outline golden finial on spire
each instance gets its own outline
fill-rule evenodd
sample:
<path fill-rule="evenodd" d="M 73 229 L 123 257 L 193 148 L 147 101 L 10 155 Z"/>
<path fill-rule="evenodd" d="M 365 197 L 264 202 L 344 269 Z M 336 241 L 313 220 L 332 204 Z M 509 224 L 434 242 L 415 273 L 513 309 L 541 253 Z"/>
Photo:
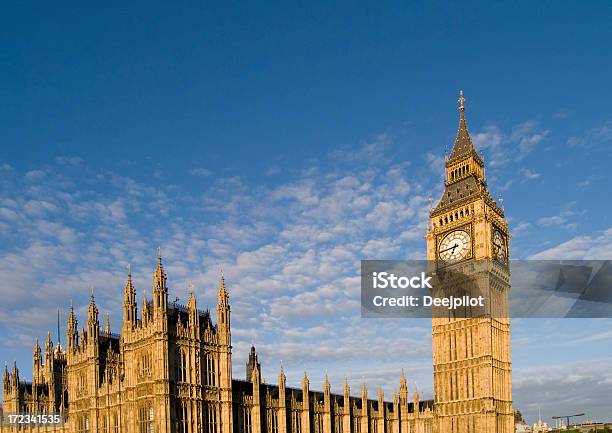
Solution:
<path fill-rule="evenodd" d="M 131 278 L 131 264 L 129 263 L 127 264 L 128 278 Z"/>
<path fill-rule="evenodd" d="M 465 101 L 465 100 L 462 89 L 461 91 L 460 89 L 460 95 L 458 101 L 459 103 L 459 107 L 458 107 L 460 111 L 464 111 L 465 107 L 464 105 Z"/>

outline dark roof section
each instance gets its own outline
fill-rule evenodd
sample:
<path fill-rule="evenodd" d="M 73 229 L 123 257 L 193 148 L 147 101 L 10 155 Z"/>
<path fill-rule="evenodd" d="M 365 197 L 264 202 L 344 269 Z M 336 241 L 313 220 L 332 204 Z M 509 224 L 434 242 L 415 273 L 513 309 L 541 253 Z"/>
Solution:
<path fill-rule="evenodd" d="M 232 391 L 236 393 L 243 393 L 247 395 L 252 395 L 252 383 L 248 381 L 232 378 Z M 261 383 L 261 394 L 267 393 L 274 398 L 278 398 L 278 385 L 265 383 Z M 298 401 L 302 401 L 302 389 L 291 387 L 285 387 L 286 396 L 290 396 L 293 394 Z M 419 405 L 420 411 L 424 411 L 427 407 L 433 410 L 434 400 L 420 400 Z M 315 390 L 309 390 L 309 397 L 318 400 L 322 400 L 324 392 Z M 330 400 L 342 401 L 344 397 L 343 394 L 330 393 Z M 360 409 L 361 406 L 361 396 L 350 395 L 350 399 L 357 404 Z M 408 402 L 408 413 L 414 412 L 414 402 Z M 377 408 L 378 400 L 369 398 L 368 402 Z M 387 408 L 391 408 L 393 404 L 392 400 L 383 402 Z M 262 402 L 266 401 L 264 396 Z"/>
<path fill-rule="evenodd" d="M 479 195 L 479 193 L 486 193 L 486 188 L 479 182 L 475 176 L 469 176 L 453 184 L 447 185 L 438 205 L 436 209 L 444 208 L 452 204 L 455 204 L 465 198 Z"/>
<path fill-rule="evenodd" d="M 468 131 L 466 122 L 464 109 L 460 109 L 460 119 L 459 126 L 454 146 L 451 153 L 449 160 L 450 161 L 464 157 L 469 155 L 475 151 L 471 138 Z"/>

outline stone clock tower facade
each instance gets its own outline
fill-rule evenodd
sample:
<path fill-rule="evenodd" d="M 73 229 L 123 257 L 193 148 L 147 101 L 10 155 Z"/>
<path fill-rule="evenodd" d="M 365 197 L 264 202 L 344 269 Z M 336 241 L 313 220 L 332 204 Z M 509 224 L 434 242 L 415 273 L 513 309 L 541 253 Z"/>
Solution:
<path fill-rule="evenodd" d="M 438 275 L 444 291 L 448 294 L 462 295 L 475 290 L 485 295 L 486 307 L 476 310 L 452 314 L 434 314 L 432 325 L 435 411 L 439 433 L 511 433 L 515 431 L 512 405 L 509 304 L 508 298 L 510 287 L 508 228 L 503 209 L 490 196 L 486 182 L 484 162 L 474 147 L 468 131 L 465 116 L 465 100 L 461 92 L 459 100 L 460 119 L 458 132 L 451 154 L 446 160 L 446 177 L 443 194 L 438 204 L 432 208 L 426 237 L 428 260 Z"/>

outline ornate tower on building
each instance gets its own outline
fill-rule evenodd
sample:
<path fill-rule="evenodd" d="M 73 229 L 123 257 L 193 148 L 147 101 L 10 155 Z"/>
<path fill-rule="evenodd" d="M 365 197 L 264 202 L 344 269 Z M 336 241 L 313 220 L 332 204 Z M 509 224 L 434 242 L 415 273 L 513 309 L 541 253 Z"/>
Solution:
<path fill-rule="evenodd" d="M 514 433 L 514 422 L 512 406 L 509 305 L 510 275 L 509 269 L 508 224 L 504 217 L 504 209 L 491 198 L 486 183 L 484 161 L 474 147 L 468 131 L 465 116 L 465 100 L 461 91 L 459 102 L 459 128 L 452 152 L 446 160 L 446 177 L 443 194 L 438 204 L 429 212 L 431 217 L 426 236 L 428 259 L 438 275 L 442 289 L 447 294 L 463 295 L 468 290 L 485 294 L 486 306 L 476 311 L 463 311 L 445 315 L 435 314 L 432 320 L 432 332 L 434 375 L 434 397 L 439 433 Z"/>

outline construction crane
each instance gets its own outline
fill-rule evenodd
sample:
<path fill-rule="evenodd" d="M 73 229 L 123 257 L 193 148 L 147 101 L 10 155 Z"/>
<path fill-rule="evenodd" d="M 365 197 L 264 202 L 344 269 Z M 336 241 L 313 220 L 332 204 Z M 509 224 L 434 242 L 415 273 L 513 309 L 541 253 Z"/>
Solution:
<path fill-rule="evenodd" d="M 570 418 L 578 417 L 586 415 L 583 413 L 579 413 L 581 414 L 567 415 L 558 416 L 554 416 L 551 418 L 555 420 L 560 419 L 566 419 L 566 427 L 569 428 L 570 420 Z"/>

